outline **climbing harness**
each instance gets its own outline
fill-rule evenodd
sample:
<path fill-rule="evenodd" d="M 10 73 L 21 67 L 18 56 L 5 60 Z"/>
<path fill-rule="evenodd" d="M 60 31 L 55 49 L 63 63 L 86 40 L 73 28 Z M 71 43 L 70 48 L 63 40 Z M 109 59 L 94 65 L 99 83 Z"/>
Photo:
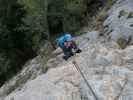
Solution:
<path fill-rule="evenodd" d="M 87 80 L 85 76 L 81 70 L 75 59 L 75 56 L 73 61 L 74 62 L 72 62 L 74 66 L 77 70 L 77 72 L 78 70 L 84 80 L 88 88 L 89 88 L 93 95 L 95 99 L 96 100 L 98 100 L 98 98 L 91 86 Z M 76 55 L 77 54 L 73 55 L 76 56 Z"/>

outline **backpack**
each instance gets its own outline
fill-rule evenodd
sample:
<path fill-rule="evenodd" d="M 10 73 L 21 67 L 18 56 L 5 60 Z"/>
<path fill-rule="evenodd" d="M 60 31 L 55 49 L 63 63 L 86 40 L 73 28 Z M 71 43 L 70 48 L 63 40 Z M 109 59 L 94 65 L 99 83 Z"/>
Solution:
<path fill-rule="evenodd" d="M 64 35 L 56 39 L 57 45 L 62 48 L 64 48 L 65 47 L 64 42 L 67 41 L 71 40 L 72 38 L 71 34 L 67 33 L 64 34 Z"/>

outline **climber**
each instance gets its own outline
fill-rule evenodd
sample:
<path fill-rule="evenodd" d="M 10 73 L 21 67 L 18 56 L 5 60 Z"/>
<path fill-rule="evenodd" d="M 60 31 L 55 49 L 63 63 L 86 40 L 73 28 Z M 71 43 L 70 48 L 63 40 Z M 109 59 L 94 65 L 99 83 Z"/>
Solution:
<path fill-rule="evenodd" d="M 63 58 L 66 60 L 69 60 L 67 59 L 75 54 L 73 53 L 78 53 L 82 52 L 81 49 L 79 49 L 77 45 L 73 39 L 73 38 L 70 33 L 66 32 L 64 33 L 62 33 L 64 34 L 60 37 L 56 39 L 57 45 L 58 46 L 62 49 L 64 54 Z"/>

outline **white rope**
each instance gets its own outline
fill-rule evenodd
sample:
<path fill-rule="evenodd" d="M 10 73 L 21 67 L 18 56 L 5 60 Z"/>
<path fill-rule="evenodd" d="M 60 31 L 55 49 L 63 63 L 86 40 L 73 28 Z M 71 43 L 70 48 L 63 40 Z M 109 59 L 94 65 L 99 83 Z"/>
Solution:
<path fill-rule="evenodd" d="M 91 86 L 87 80 L 84 74 L 81 70 L 76 61 L 75 59 L 73 62 L 73 63 L 75 67 L 79 72 L 84 80 L 87 86 L 91 91 L 95 99 L 96 100 L 98 100 L 98 98 L 94 91 L 93 90 Z"/>

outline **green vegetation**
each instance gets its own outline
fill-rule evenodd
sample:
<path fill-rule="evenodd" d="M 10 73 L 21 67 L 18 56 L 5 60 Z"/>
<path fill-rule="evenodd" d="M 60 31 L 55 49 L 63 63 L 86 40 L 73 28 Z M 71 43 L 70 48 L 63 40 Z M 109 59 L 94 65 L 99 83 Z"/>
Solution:
<path fill-rule="evenodd" d="M 119 16 L 117 17 L 122 18 L 120 17 L 124 16 L 128 18 L 132 18 L 133 16 L 133 12 L 132 11 L 130 12 L 125 11 L 127 10 L 122 10 L 119 12 Z"/>
<path fill-rule="evenodd" d="M 88 26 L 89 30 L 93 31 L 91 30 L 97 30 L 101 32 L 102 32 L 104 27 L 103 28 L 103 24 L 104 20 L 108 17 L 107 14 L 108 16 L 108 11 L 111 6 L 113 5 L 113 1 L 111 0 L 107 0 L 104 5 L 105 6 L 103 6 L 99 8 L 98 9 L 96 13 L 95 12 L 95 16 L 91 17 L 89 17 L 89 21 Z"/>
<path fill-rule="evenodd" d="M 107 12 L 106 8 L 102 8 L 104 9 L 101 9 L 97 15 L 95 16 L 93 20 L 95 20 L 95 30 L 97 30 L 102 31 L 103 29 L 103 24 L 104 20 L 109 16 L 107 16 Z"/>
<path fill-rule="evenodd" d="M 119 12 L 119 16 L 117 17 L 121 18 L 123 16 L 127 16 L 128 14 L 128 12 L 124 10 L 122 10 Z"/>
<path fill-rule="evenodd" d="M 127 16 L 127 18 L 132 18 L 133 16 L 133 12 L 132 11 L 130 12 L 124 11 L 126 10 L 122 10 L 119 12 L 119 16 L 117 17 L 121 18 L 123 16 Z"/>
<path fill-rule="evenodd" d="M 54 42 L 53 42 L 58 35 L 61 35 L 57 33 L 60 33 L 66 31 L 74 33 L 76 31 L 78 35 L 82 34 L 82 32 L 78 32 L 81 28 L 82 27 L 88 24 L 88 21 L 90 21 L 89 26 L 92 29 L 102 29 L 102 25 L 103 19 L 104 21 L 107 16 L 107 9 L 109 9 L 112 4 L 112 0 L 107 0 L 107 2 L 105 2 L 101 0 L 9 0 L 1 0 L 0 3 L 0 81 L 0 87 L 6 81 L 12 77 L 12 76 L 20 71 L 27 60 L 31 59 L 37 55 L 41 55 L 42 59 L 42 69 L 45 73 L 48 68 L 46 65 L 47 60 L 48 60 L 50 55 L 49 55 L 52 51 L 54 46 Z M 19 84 L 22 82 L 18 82 L 15 84 Z M 45 46 L 47 47 L 42 47 Z"/>
<path fill-rule="evenodd" d="M 128 17 L 129 18 L 133 18 L 133 12 L 129 12 Z"/>
<path fill-rule="evenodd" d="M 16 0 L 9 1 L 7 0 L 1 0 L 0 3 L 0 39 L 0 56 L 1 62 L 0 69 L 0 85 L 6 80 L 8 79 L 20 70 L 22 65 L 24 64 L 24 62 L 31 58 L 35 56 L 36 54 L 33 50 L 32 48 L 30 38 L 29 40 L 27 36 L 26 38 L 26 34 L 28 34 L 28 29 L 27 31 L 20 28 L 23 26 L 24 27 L 25 25 L 22 20 L 23 17 L 25 16 L 26 12 L 23 7 L 22 5 L 18 4 Z"/>
<path fill-rule="evenodd" d="M 117 43 L 119 47 L 119 48 L 124 49 L 126 48 L 128 44 L 127 40 L 126 40 L 123 38 L 119 38 L 117 41 Z"/>
<path fill-rule="evenodd" d="M 50 44 L 51 43 L 47 43 L 47 46 L 43 47 L 40 51 L 41 59 L 41 65 L 42 73 L 45 73 L 48 69 L 47 62 L 50 58 L 52 56 L 51 52 L 53 51 L 52 45 L 51 47 L 50 45 L 49 48 L 48 50 L 48 44 L 49 46 Z"/>
<path fill-rule="evenodd" d="M 79 36 L 83 34 L 85 34 L 81 31 L 77 31 L 79 32 L 75 32 L 75 35 Z"/>
<path fill-rule="evenodd" d="M 48 69 L 47 63 L 48 59 L 47 57 L 43 57 L 42 59 L 41 66 L 42 73 L 46 73 Z"/>

